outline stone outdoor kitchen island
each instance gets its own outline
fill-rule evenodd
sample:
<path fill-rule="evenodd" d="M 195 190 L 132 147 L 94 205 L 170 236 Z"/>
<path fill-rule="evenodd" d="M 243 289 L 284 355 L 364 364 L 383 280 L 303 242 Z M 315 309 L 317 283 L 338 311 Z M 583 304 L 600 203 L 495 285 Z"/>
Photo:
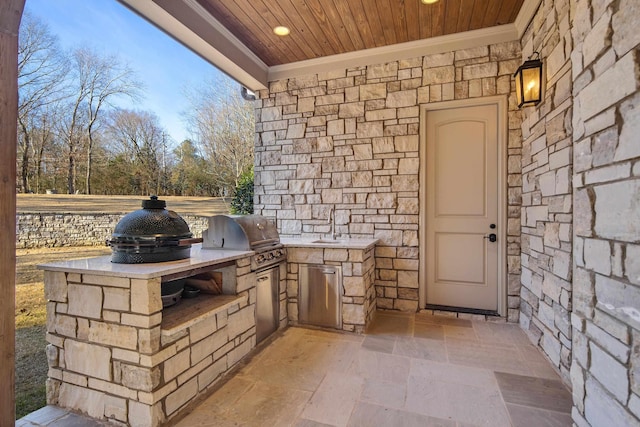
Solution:
<path fill-rule="evenodd" d="M 215 384 L 218 379 L 256 346 L 255 307 L 256 298 L 255 273 L 251 271 L 249 258 L 253 251 L 201 250 L 200 245 L 195 245 L 189 259 L 153 264 L 113 264 L 109 256 L 49 264 L 40 266 L 45 272 L 45 296 L 47 300 L 47 354 L 49 366 L 49 377 L 47 381 L 47 403 L 83 412 L 94 418 L 130 426 L 157 426 L 174 417 L 195 398 Z M 202 295 L 163 309 L 160 282 L 197 274 L 204 271 L 217 271 L 223 276 L 223 295 Z M 287 315 L 281 312 L 281 326 Z"/>

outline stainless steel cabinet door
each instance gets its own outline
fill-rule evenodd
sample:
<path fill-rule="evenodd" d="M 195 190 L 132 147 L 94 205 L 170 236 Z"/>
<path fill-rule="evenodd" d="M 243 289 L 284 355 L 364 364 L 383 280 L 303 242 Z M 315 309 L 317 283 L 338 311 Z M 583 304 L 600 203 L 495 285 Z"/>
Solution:
<path fill-rule="evenodd" d="M 341 293 L 342 285 L 341 268 L 337 266 L 313 265 L 306 265 L 302 264 L 299 270 L 299 295 L 298 299 L 299 311 L 299 319 L 300 323 L 336 328 L 341 328 Z"/>
<path fill-rule="evenodd" d="M 279 266 L 277 266 L 256 274 L 256 340 L 258 343 L 278 329 L 279 323 Z"/>

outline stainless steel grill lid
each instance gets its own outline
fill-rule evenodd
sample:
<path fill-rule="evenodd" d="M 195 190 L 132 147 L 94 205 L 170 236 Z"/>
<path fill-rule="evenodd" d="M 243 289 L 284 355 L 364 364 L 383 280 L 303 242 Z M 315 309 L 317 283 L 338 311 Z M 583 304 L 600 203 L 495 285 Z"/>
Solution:
<path fill-rule="evenodd" d="M 260 215 L 217 215 L 209 218 L 209 228 L 203 232 L 203 248 L 220 248 L 242 250 L 258 250 L 280 244 L 279 234 L 274 222 Z"/>

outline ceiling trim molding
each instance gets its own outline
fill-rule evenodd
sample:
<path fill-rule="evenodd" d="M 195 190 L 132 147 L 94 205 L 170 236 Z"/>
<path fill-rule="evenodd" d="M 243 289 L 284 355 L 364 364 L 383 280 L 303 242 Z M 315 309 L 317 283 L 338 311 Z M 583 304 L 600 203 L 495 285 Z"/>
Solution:
<path fill-rule="evenodd" d="M 254 91 L 267 88 L 268 67 L 260 59 L 199 5 L 193 0 L 117 0 L 121 3 L 154 25 L 244 86 Z M 189 27 L 183 22 L 190 22 Z"/>
<path fill-rule="evenodd" d="M 355 67 L 386 63 L 399 60 L 418 57 L 428 54 L 440 53 L 482 46 L 520 39 L 515 24 L 506 24 L 483 29 L 475 30 L 427 39 L 356 51 L 342 54 L 334 55 L 287 64 L 272 66 L 268 68 L 268 82 L 306 75 L 339 70 Z"/>
<path fill-rule="evenodd" d="M 541 0 L 524 0 L 523 4 L 514 22 L 516 28 L 518 33 L 518 39 L 522 38 L 523 35 L 541 4 Z"/>

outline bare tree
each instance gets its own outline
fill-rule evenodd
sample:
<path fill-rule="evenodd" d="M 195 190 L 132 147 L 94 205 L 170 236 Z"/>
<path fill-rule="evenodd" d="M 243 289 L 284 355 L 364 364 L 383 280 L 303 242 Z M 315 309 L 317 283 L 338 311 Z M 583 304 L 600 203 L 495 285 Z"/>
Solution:
<path fill-rule="evenodd" d="M 60 50 L 57 39 L 50 31 L 48 26 L 38 18 L 26 12 L 23 17 L 20 28 L 18 59 L 19 100 L 18 113 L 18 145 L 21 163 L 20 168 L 21 185 L 23 193 L 31 190 L 30 177 L 36 174 L 41 167 L 41 158 L 33 158 L 34 154 L 43 148 L 33 146 L 35 137 L 41 137 L 46 130 L 39 129 L 40 125 L 49 121 L 46 116 L 54 104 L 63 97 L 64 81 L 63 76 L 66 66 L 66 61 Z"/>
<path fill-rule="evenodd" d="M 77 161 L 78 153 L 81 146 L 83 133 L 86 128 L 85 118 L 82 113 L 82 102 L 86 99 L 88 91 L 87 87 L 86 70 L 83 69 L 83 65 L 81 62 L 74 65 L 78 67 L 75 71 L 74 85 L 72 89 L 75 93 L 69 97 L 72 99 L 67 105 L 65 109 L 67 113 L 60 123 L 60 131 L 64 138 L 66 144 L 67 154 L 67 186 L 68 194 L 74 194 L 76 189 Z"/>
<path fill-rule="evenodd" d="M 246 101 L 240 96 L 240 87 L 229 79 L 225 78 L 208 82 L 202 87 L 192 89 L 188 95 L 192 108 L 186 115 L 196 141 L 206 155 L 211 167 L 208 171 L 217 185 L 231 191 L 236 187 L 242 174 L 253 166 L 253 153 L 255 129 L 254 106 L 252 102 Z"/>
<path fill-rule="evenodd" d="M 71 53 L 71 81 L 70 102 L 67 108 L 67 117 L 63 122 L 62 131 L 64 135 L 67 147 L 68 163 L 68 190 L 70 194 L 75 193 L 78 163 L 81 159 L 81 153 L 85 154 L 86 166 L 85 189 L 89 194 L 91 190 L 91 176 L 96 127 L 101 113 L 110 102 L 119 96 L 135 97 L 139 96 L 142 84 L 136 80 L 133 72 L 128 66 L 122 65 L 115 56 L 103 56 L 87 48 L 78 48 Z"/>
<path fill-rule="evenodd" d="M 135 77 L 135 73 L 127 66 L 121 65 L 116 57 L 112 56 L 102 58 L 87 50 L 82 49 L 75 54 L 82 57 L 80 61 L 85 62 L 88 73 L 88 89 L 86 105 L 88 118 L 87 125 L 86 158 L 87 165 L 86 170 L 86 193 L 91 195 L 91 180 L 94 139 L 94 132 L 101 109 L 113 98 L 117 96 L 124 96 L 135 98 L 139 97 L 142 84 Z"/>
<path fill-rule="evenodd" d="M 136 190 L 142 195 L 146 195 L 160 192 L 161 170 L 162 159 L 165 149 L 165 133 L 159 124 L 158 117 L 150 112 L 126 110 L 115 110 L 111 115 L 108 127 L 108 133 L 111 144 L 111 152 L 127 162 L 132 181 L 136 183 Z"/>
<path fill-rule="evenodd" d="M 40 194 L 41 188 L 43 163 L 45 156 L 52 146 L 56 137 L 55 132 L 55 124 L 60 113 L 55 109 L 56 104 L 52 104 L 51 108 L 46 109 L 43 113 L 38 116 L 38 122 L 32 140 L 32 156 L 34 161 L 35 175 L 35 192 Z"/>

